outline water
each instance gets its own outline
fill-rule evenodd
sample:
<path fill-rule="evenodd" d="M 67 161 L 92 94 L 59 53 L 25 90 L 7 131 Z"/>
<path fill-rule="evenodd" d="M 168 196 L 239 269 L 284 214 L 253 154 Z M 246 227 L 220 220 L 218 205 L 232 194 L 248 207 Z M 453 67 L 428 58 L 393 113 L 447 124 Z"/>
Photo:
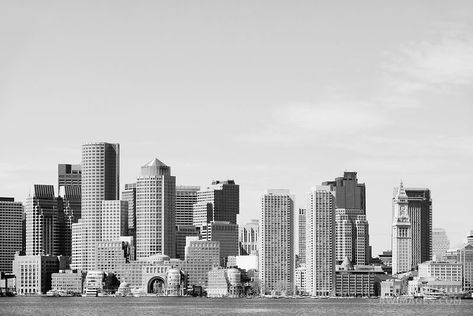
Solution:
<path fill-rule="evenodd" d="M 279 315 L 414 315 L 418 316 L 427 315 L 473 315 L 473 300 L 451 301 L 407 301 L 395 304 L 376 299 L 225 299 L 154 297 L 142 297 L 138 298 L 128 297 L 121 298 L 107 297 L 90 298 L 74 297 L 21 297 L 0 297 L 0 315 L 157 315 Z"/>

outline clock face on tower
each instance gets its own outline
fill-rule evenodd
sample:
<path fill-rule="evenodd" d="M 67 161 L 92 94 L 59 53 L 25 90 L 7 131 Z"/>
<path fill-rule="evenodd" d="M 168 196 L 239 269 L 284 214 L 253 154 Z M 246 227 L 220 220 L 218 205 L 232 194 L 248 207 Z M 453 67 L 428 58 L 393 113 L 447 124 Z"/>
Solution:
<path fill-rule="evenodd" d="M 400 213 L 401 215 L 405 215 L 406 207 L 407 206 L 401 205 L 400 208 Z"/>

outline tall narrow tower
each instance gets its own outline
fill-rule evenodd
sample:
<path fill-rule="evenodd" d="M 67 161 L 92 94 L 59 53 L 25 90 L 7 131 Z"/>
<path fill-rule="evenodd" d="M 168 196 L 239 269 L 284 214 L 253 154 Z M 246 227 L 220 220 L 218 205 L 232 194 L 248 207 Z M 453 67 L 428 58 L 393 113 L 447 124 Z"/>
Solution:
<path fill-rule="evenodd" d="M 408 197 L 403 186 L 402 181 L 400 186 L 393 199 L 393 211 L 392 234 L 392 275 L 409 271 L 412 269 L 412 237 L 411 224 L 408 212 Z"/>
<path fill-rule="evenodd" d="M 136 189 L 136 250 L 137 258 L 143 258 L 158 254 L 164 254 L 174 259 L 176 253 L 175 209 L 176 193 L 175 177 L 171 175 L 171 168 L 155 158 L 141 168 L 141 176 L 137 178 Z"/>
<path fill-rule="evenodd" d="M 76 269 L 91 270 L 95 269 L 95 254 L 96 242 L 101 241 L 102 233 L 102 200 L 119 200 L 119 144 L 114 144 L 101 142 L 82 145 L 82 177 L 81 219 L 76 223 L 72 225 L 72 250 L 73 256 L 72 263 L 72 267 Z"/>

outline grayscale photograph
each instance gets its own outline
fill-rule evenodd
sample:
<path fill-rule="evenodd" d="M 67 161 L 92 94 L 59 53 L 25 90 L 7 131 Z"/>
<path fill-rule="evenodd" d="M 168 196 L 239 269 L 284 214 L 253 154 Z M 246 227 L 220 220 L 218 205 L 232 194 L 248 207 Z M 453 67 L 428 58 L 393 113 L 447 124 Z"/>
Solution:
<path fill-rule="evenodd" d="M 473 207 L 463 199 L 473 194 L 473 0 L 0 0 L 0 316 L 229 315 L 285 316 L 290 315 L 395 315 L 430 316 L 473 315 Z"/>

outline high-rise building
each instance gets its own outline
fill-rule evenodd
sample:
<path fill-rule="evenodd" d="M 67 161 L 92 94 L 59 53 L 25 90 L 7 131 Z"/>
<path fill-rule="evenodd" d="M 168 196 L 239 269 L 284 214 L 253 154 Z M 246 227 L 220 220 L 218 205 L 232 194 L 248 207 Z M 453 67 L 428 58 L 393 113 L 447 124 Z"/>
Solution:
<path fill-rule="evenodd" d="M 411 223 L 412 245 L 412 263 L 414 267 L 418 264 L 432 259 L 432 203 L 430 190 L 426 188 L 405 188 L 405 191 L 408 198 L 408 213 Z"/>
<path fill-rule="evenodd" d="M 220 241 L 215 241 L 199 240 L 198 237 L 186 237 L 185 256 L 185 270 L 188 274 L 188 285 L 206 286 L 208 279 L 208 272 L 215 266 L 219 266 L 220 258 Z"/>
<path fill-rule="evenodd" d="M 433 228 L 432 235 L 432 258 L 437 261 L 441 261 L 443 260 L 446 253 L 450 248 L 450 243 L 446 233 L 445 229 L 441 228 Z"/>
<path fill-rule="evenodd" d="M 257 254 L 258 252 L 259 227 L 259 220 L 255 219 L 244 225 L 239 225 L 239 232 L 240 238 L 239 236 L 240 248 L 240 255 L 244 255 Z"/>
<path fill-rule="evenodd" d="M 61 226 L 61 230 L 60 234 L 62 238 L 63 249 L 61 249 L 61 254 L 68 256 L 72 256 L 72 224 L 77 223 L 81 216 L 81 185 L 65 185 L 59 187 L 58 208 L 60 212 L 62 209 L 63 222 L 65 222 Z"/>
<path fill-rule="evenodd" d="M 179 225 L 177 226 L 176 227 L 176 258 L 183 259 L 185 258 L 185 254 L 186 238 L 188 237 L 195 236 L 199 237 L 200 235 L 199 229 L 192 225 Z"/>
<path fill-rule="evenodd" d="M 22 251 L 22 228 L 23 206 L 21 202 L 15 202 L 14 198 L 0 197 L 0 272 L 11 273 L 12 271 L 12 264 L 16 252 Z"/>
<path fill-rule="evenodd" d="M 137 258 L 143 258 L 158 254 L 164 254 L 174 259 L 176 253 L 175 209 L 176 195 L 175 177 L 171 175 L 171 168 L 157 159 L 153 159 L 141 168 L 141 176 L 137 178 L 136 195 L 136 250 Z"/>
<path fill-rule="evenodd" d="M 201 227 L 212 221 L 227 221 L 233 224 L 237 224 L 237 216 L 239 213 L 239 185 L 235 184 L 235 180 L 229 180 L 225 181 L 213 181 L 210 186 L 197 192 L 197 202 L 193 208 L 193 224 L 198 227 Z"/>
<path fill-rule="evenodd" d="M 102 200 L 119 200 L 119 144 L 114 144 L 101 142 L 86 144 L 82 146 L 82 175 L 81 179 L 82 191 L 81 203 L 82 211 L 80 220 L 72 225 L 73 234 L 72 249 L 73 256 L 72 261 L 72 268 L 86 271 L 95 269 L 95 255 L 96 243 L 102 240 Z"/>
<path fill-rule="evenodd" d="M 176 186 L 176 226 L 186 226 L 193 225 L 193 207 L 197 202 L 197 193 L 201 188 L 198 186 Z"/>
<path fill-rule="evenodd" d="M 62 235 L 64 223 L 64 219 L 62 207 L 62 203 L 58 204 L 58 200 L 54 194 L 54 185 L 42 185 L 34 184 L 25 202 L 26 226 L 26 255 L 59 255 L 63 254 L 63 248 L 64 236 Z"/>
<path fill-rule="evenodd" d="M 298 215 L 296 219 L 297 225 L 296 224 L 297 228 L 296 234 L 297 232 L 295 247 L 296 245 L 296 250 L 295 252 L 298 258 L 296 265 L 298 266 L 302 264 L 305 264 L 306 254 L 306 209 L 300 208 L 298 212 Z"/>
<path fill-rule="evenodd" d="M 323 185 L 330 186 L 335 196 L 335 209 L 336 207 L 335 217 L 336 263 L 341 264 L 346 256 L 354 264 L 370 264 L 369 227 L 366 217 L 366 189 L 364 183 L 358 183 L 357 172 L 345 172 L 343 177 L 337 178 L 333 181 L 324 182 Z"/>
<path fill-rule="evenodd" d="M 393 199 L 393 210 L 392 233 L 392 275 L 409 271 L 413 268 L 412 253 L 412 231 L 409 213 L 408 212 L 408 197 L 401 181 L 401 183 Z"/>
<path fill-rule="evenodd" d="M 103 200 L 102 203 L 102 234 L 101 241 L 117 241 L 122 236 L 127 236 L 128 230 L 128 202 L 120 200 Z"/>
<path fill-rule="evenodd" d="M 135 238 L 135 233 L 136 211 L 136 183 L 133 183 L 129 184 L 125 184 L 125 189 L 122 193 L 122 200 L 128 202 L 128 236 L 134 236 Z"/>
<path fill-rule="evenodd" d="M 324 297 L 334 295 L 335 291 L 335 195 L 330 185 L 322 185 L 312 189 L 308 196 L 308 201 L 306 217 L 306 291 L 312 296 L 322 296 Z"/>
<path fill-rule="evenodd" d="M 211 241 L 220 241 L 220 262 L 221 266 L 226 266 L 227 258 L 230 256 L 237 256 L 239 251 L 238 246 L 238 225 L 223 221 L 213 221 L 203 226 L 200 231 L 201 239 Z"/>
<path fill-rule="evenodd" d="M 274 292 L 282 292 L 288 294 L 292 294 L 295 289 L 294 277 L 295 267 L 294 240 L 294 197 L 290 194 L 289 190 L 269 190 L 262 196 L 261 203 L 260 232 L 259 249 L 259 269 L 261 284 L 261 292 L 264 294 Z"/>
<path fill-rule="evenodd" d="M 58 191 L 61 186 L 71 185 L 76 186 L 81 186 L 81 165 L 79 164 L 58 164 Z"/>

